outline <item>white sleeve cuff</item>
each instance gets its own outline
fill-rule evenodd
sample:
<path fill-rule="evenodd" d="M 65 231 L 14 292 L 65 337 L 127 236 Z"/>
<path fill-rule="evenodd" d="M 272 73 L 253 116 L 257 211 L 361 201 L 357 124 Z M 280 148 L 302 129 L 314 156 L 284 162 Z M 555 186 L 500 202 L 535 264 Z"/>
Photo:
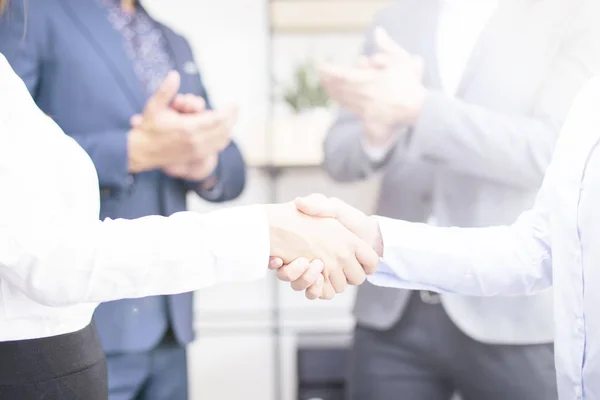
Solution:
<path fill-rule="evenodd" d="M 214 224 L 207 225 L 219 227 L 210 235 L 215 262 L 216 282 L 249 281 L 263 278 L 267 273 L 270 251 L 270 242 L 268 220 L 263 206 L 259 205 L 249 206 L 225 209 L 209 213 L 209 218 L 216 220 Z"/>
<path fill-rule="evenodd" d="M 397 141 L 397 135 L 394 135 L 392 139 L 385 144 L 380 146 L 374 146 L 369 143 L 365 138 L 361 138 L 361 144 L 364 151 L 367 156 L 371 162 L 378 163 L 383 161 L 395 145 Z"/>

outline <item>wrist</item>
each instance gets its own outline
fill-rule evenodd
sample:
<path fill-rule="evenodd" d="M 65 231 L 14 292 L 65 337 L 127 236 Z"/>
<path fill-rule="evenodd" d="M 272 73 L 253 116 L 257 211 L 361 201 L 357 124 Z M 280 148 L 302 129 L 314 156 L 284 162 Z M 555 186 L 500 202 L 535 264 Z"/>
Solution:
<path fill-rule="evenodd" d="M 393 122 L 391 123 L 384 122 L 371 118 L 363 118 L 364 132 L 364 136 L 366 144 L 375 148 L 385 147 L 392 143 L 396 136 L 397 131 Z"/>
<path fill-rule="evenodd" d="M 380 258 L 383 257 L 384 251 L 384 245 L 381 231 L 378 220 L 376 216 L 371 216 L 372 229 L 374 233 L 373 243 L 372 244 L 373 250 L 377 253 Z"/>
<path fill-rule="evenodd" d="M 148 170 L 153 169 L 155 166 L 150 162 L 151 158 L 148 150 L 149 144 L 147 138 L 141 130 L 137 129 L 133 129 L 129 131 L 127 139 L 128 163 L 130 173 L 139 173 Z"/>
<path fill-rule="evenodd" d="M 267 221 L 269 229 L 270 252 L 270 256 L 282 258 L 285 262 L 286 260 L 283 256 L 284 242 L 285 242 L 283 229 L 281 228 L 282 214 L 282 208 L 283 204 L 268 204 L 263 206 L 267 217 Z"/>

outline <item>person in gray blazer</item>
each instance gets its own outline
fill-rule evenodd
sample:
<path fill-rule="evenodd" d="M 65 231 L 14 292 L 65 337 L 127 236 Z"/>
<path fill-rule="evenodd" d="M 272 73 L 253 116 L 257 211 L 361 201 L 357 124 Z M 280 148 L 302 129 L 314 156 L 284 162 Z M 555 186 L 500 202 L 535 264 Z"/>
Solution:
<path fill-rule="evenodd" d="M 401 0 L 379 12 L 367 34 L 364 55 L 354 67 L 322 66 L 321 79 L 330 96 L 343 107 L 324 144 L 326 171 L 337 181 L 348 182 L 366 179 L 381 170 L 383 175 L 377 214 L 412 221 L 426 221 L 444 226 L 474 227 L 512 223 L 521 212 L 532 205 L 552 153 L 556 139 L 572 101 L 581 86 L 598 70 L 600 43 L 593 23 L 592 0 Z M 348 385 L 348 400 L 448 400 L 458 391 L 464 400 L 549 400 L 557 398 L 553 357 L 552 292 L 526 297 L 482 298 L 419 293 L 364 285 L 359 288 L 355 309 L 356 326 Z"/>

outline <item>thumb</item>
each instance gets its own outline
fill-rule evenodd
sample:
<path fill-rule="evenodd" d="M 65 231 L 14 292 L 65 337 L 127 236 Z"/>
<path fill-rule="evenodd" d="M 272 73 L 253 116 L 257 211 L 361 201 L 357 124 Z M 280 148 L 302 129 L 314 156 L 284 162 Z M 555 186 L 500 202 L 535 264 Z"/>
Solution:
<path fill-rule="evenodd" d="M 374 32 L 374 40 L 377 50 L 380 52 L 404 59 L 410 59 L 410 54 L 392 39 L 387 32 L 387 31 L 380 27 L 377 27 Z"/>
<path fill-rule="evenodd" d="M 327 218 L 336 218 L 337 214 L 337 210 L 335 208 L 335 204 L 323 194 L 312 194 L 308 196 L 296 198 L 294 204 L 299 211 L 309 216 Z"/>
<path fill-rule="evenodd" d="M 146 103 L 145 112 L 153 113 L 170 106 L 171 102 L 179 90 L 180 86 L 180 74 L 176 71 L 170 71 L 159 87 L 152 96 Z"/>

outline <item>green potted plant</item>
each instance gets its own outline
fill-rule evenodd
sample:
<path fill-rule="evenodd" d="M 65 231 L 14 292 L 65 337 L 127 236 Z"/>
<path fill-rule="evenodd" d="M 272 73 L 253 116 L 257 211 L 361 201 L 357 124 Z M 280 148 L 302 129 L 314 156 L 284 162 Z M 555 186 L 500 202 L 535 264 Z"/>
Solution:
<path fill-rule="evenodd" d="M 293 81 L 293 85 L 286 90 L 284 94 L 284 98 L 285 102 L 291 109 L 297 113 L 302 113 L 310 110 L 328 108 L 330 105 L 330 100 L 322 85 L 320 84 L 314 63 L 307 61 L 298 66 L 294 73 Z"/>
<path fill-rule="evenodd" d="M 276 112 L 272 128 L 272 154 L 279 162 L 295 165 L 316 165 L 322 163 L 322 142 L 327 131 L 332 122 L 333 114 L 330 106 L 331 102 L 320 82 L 313 62 L 308 61 L 299 65 L 294 71 L 291 85 L 284 90 L 281 96 L 285 111 L 281 113 Z"/>

